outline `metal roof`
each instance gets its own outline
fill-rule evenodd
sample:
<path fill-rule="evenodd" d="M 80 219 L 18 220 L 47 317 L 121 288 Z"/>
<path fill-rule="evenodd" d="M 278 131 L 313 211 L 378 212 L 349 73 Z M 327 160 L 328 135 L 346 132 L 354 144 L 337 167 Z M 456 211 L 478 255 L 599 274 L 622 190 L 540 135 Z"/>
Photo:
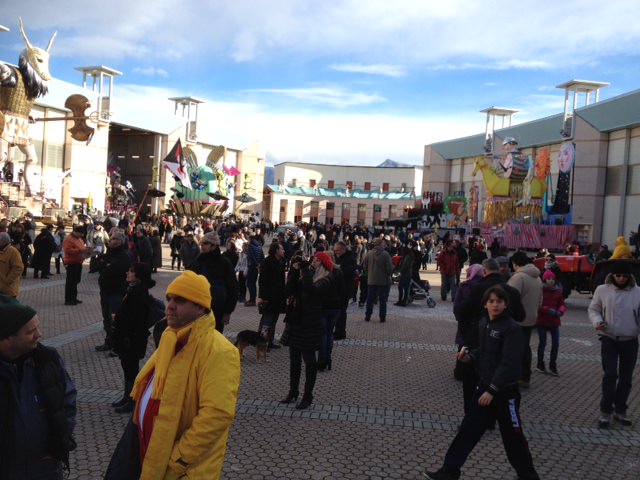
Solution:
<path fill-rule="evenodd" d="M 607 132 L 624 128 L 634 127 L 640 125 L 640 90 L 636 90 L 631 92 L 581 108 L 576 110 L 576 114 L 598 130 L 602 132 Z"/>
<path fill-rule="evenodd" d="M 454 159 L 458 158 L 471 157 L 484 154 L 485 134 L 479 134 L 452 140 L 445 141 L 432 144 L 431 147 L 435 150 L 445 159 Z"/>
<path fill-rule="evenodd" d="M 536 120 L 522 124 L 501 129 L 495 131 L 496 135 L 503 139 L 508 136 L 513 137 L 518 141 L 518 148 L 525 148 L 561 142 L 563 139 L 561 132 L 563 125 L 564 114 L 558 114 L 551 116 Z"/>
<path fill-rule="evenodd" d="M 586 121 L 600 132 L 607 132 L 625 128 L 640 126 L 640 89 L 576 109 L 575 114 Z M 513 126 L 495 130 L 495 135 L 501 138 L 509 136 L 516 138 L 519 148 L 525 148 L 558 143 L 563 140 L 561 132 L 564 116 L 563 113 Z M 483 148 L 485 139 L 484 133 L 432 144 L 431 147 L 445 159 L 453 159 L 471 157 L 485 153 Z"/>

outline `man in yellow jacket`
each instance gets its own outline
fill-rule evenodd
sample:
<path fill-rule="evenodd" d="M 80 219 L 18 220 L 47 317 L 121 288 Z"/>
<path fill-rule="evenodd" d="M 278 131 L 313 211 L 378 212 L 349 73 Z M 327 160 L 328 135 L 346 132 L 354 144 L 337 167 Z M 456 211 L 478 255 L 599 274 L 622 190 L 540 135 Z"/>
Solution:
<path fill-rule="evenodd" d="M 20 280 L 24 267 L 20 253 L 17 249 L 10 245 L 11 240 L 9 234 L 5 232 L 0 232 L 0 293 L 13 297 L 18 297 Z"/>
<path fill-rule="evenodd" d="M 191 271 L 185 271 L 168 286 L 166 292 L 167 329 L 163 332 L 158 348 L 139 373 L 131 395 L 136 401 L 134 419 L 140 438 L 141 480 L 189 478 L 220 479 L 229 432 L 234 418 L 240 380 L 240 360 L 237 348 L 215 329 L 215 318 L 210 310 L 211 300 L 210 285 L 206 278 Z"/>

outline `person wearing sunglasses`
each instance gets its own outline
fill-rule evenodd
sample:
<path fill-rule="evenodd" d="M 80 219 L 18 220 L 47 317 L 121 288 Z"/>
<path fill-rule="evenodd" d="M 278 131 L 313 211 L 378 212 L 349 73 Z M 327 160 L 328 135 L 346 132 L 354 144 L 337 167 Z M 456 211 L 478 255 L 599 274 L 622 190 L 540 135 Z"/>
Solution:
<path fill-rule="evenodd" d="M 638 287 L 629 262 L 625 261 L 615 261 L 603 285 L 597 286 L 588 309 L 589 318 L 597 332 L 601 343 L 602 366 L 604 373 L 602 383 L 602 394 L 598 424 L 600 428 L 608 428 L 612 419 L 624 426 L 632 426 L 632 419 L 627 416 L 627 402 L 632 386 L 632 375 L 638 356 L 638 337 L 640 333 L 640 287 Z"/>

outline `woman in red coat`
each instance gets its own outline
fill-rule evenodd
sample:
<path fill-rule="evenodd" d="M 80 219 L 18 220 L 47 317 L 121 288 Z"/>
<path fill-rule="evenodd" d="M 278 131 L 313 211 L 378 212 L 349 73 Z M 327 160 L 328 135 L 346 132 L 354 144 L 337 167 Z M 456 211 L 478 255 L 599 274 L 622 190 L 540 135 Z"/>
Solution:
<path fill-rule="evenodd" d="M 538 311 L 536 325 L 539 337 L 537 370 L 543 373 L 549 373 L 554 376 L 558 376 L 557 363 L 557 359 L 559 347 L 559 328 L 561 324 L 560 318 L 565 313 L 566 308 L 561 287 L 556 285 L 556 276 L 552 271 L 548 270 L 543 275 L 543 297 L 542 304 Z M 547 332 L 551 334 L 551 348 L 549 366 L 549 372 L 545 369 L 544 354 L 546 346 Z"/>

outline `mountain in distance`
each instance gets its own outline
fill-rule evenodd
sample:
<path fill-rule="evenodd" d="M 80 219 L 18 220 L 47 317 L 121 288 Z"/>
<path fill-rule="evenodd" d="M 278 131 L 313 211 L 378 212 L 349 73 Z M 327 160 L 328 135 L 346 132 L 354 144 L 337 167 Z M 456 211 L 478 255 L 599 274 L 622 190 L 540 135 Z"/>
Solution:
<path fill-rule="evenodd" d="M 408 167 L 412 167 L 415 165 L 411 165 L 394 161 L 390 159 L 386 159 L 386 160 L 376 167 L 381 168 L 389 168 Z"/>

